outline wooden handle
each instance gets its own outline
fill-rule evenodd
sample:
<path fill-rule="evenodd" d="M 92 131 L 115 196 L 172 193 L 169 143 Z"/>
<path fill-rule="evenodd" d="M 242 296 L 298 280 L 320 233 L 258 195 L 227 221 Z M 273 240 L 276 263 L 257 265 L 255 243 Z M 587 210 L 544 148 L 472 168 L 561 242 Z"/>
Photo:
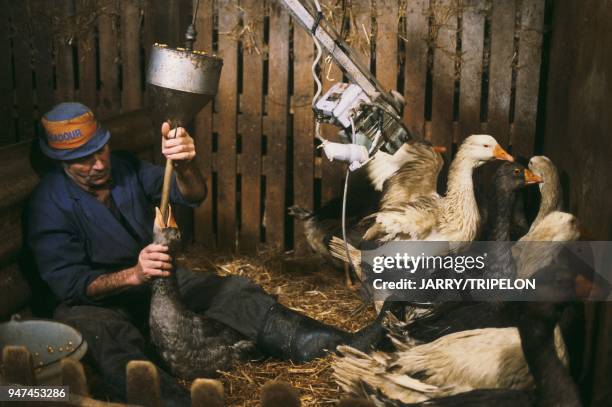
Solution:
<path fill-rule="evenodd" d="M 162 190 L 160 206 L 160 210 L 162 214 L 162 218 L 164 225 L 167 225 L 167 221 L 169 198 L 170 187 L 172 178 L 173 170 L 173 163 L 171 159 L 167 159 L 166 164 L 163 183 Z"/>

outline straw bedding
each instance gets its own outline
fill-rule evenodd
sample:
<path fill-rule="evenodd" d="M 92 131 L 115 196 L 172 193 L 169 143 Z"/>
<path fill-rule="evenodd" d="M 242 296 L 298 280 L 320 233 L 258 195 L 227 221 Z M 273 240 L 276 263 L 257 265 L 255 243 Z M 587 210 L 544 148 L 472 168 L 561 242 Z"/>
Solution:
<path fill-rule="evenodd" d="M 363 303 L 357 294 L 350 291 L 345 287 L 342 273 L 323 264 L 316 258 L 298 259 L 261 253 L 256 257 L 222 257 L 214 254 L 200 246 L 195 246 L 190 248 L 181 260 L 183 265 L 195 271 L 209 270 L 214 267 L 220 275 L 234 274 L 247 277 L 261 286 L 269 293 L 276 296 L 282 304 L 324 322 L 349 331 L 356 331 L 375 319 L 373 307 L 363 307 Z M 280 380 L 290 383 L 300 392 L 303 406 L 334 405 L 343 395 L 331 376 L 330 356 L 303 364 L 299 364 L 271 359 L 237 365 L 232 371 L 221 373 L 221 380 L 225 386 L 226 402 L 228 406 L 259 406 L 260 387 L 269 380 Z"/>

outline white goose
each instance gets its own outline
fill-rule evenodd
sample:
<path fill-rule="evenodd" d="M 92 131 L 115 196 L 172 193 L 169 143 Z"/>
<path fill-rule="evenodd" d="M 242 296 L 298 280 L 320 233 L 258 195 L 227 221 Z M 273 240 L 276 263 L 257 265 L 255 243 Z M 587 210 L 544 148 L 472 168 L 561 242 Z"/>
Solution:
<path fill-rule="evenodd" d="M 334 376 L 339 385 L 347 392 L 360 396 L 367 396 L 363 391 L 363 383 L 389 397 L 405 403 L 418 402 L 432 398 L 452 395 L 480 388 L 497 388 L 528 389 L 534 385 L 522 351 L 520 337 L 516 328 L 487 328 L 453 333 L 428 343 L 420 344 L 409 338 L 393 338 L 398 351 L 391 353 L 376 352 L 370 355 L 358 352 L 349 347 L 338 347 L 343 356 L 333 362 Z M 549 224 L 543 223 L 537 226 L 534 233 L 545 233 L 553 240 L 561 240 L 578 234 L 575 218 L 570 214 L 563 214 L 563 219 Z M 567 354 L 558 326 L 555 330 L 555 345 L 559 358 L 567 365 Z"/>
<path fill-rule="evenodd" d="M 397 240 L 420 240 L 465 242 L 472 241 L 477 234 L 480 218 L 474 195 L 472 176 L 473 170 L 487 162 L 496 159 L 513 161 L 513 157 L 503 150 L 494 138 L 488 135 L 472 135 L 464 141 L 450 167 L 448 181 L 448 191 L 443 198 L 435 190 L 426 195 L 418 197 L 408 202 L 393 202 L 383 207 L 372 216 L 374 223 L 364 235 L 364 239 L 383 242 Z"/>
<path fill-rule="evenodd" d="M 543 180 L 539 185 L 541 196 L 541 201 L 538 213 L 529 230 L 534 229 L 547 215 L 554 211 L 560 211 L 562 208 L 562 192 L 558 172 L 553 162 L 547 156 L 533 156 L 529 162 L 529 169 Z"/>

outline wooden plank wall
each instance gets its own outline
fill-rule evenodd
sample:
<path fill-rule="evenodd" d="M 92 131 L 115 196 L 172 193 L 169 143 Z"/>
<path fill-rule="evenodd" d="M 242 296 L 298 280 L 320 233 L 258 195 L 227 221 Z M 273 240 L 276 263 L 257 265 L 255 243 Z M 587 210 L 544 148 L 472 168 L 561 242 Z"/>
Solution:
<path fill-rule="evenodd" d="M 265 246 L 308 254 L 300 224 L 287 216 L 286 207 L 294 203 L 310 210 L 341 194 L 345 166 L 327 161 L 316 148 L 311 103 L 315 88 L 311 68 L 315 54 L 311 35 L 294 23 L 276 0 L 200 0 L 196 23 L 198 35 L 197 48 L 216 53 L 225 59 L 217 98 L 198 115 L 191 128 L 199 154 L 197 160 L 207 179 L 209 198 L 194 214 L 195 241 L 230 251 L 252 252 Z M 468 134 L 487 131 L 495 136 L 506 146 L 526 157 L 532 153 L 536 127 L 545 0 L 322 0 L 325 14 L 387 90 L 396 90 L 406 98 L 404 121 L 411 130 L 449 148 L 449 154 Z M 73 99 L 87 103 L 102 119 L 155 102 L 148 99 L 143 76 L 150 47 L 155 41 L 179 45 L 193 13 L 191 0 L 52 0 L 53 8 L 44 0 L 0 0 L 4 10 L 0 23 L 0 52 L 11 57 L 0 60 L 0 119 L 5 129 L 0 139 L 3 145 L 34 138 L 41 130 L 37 120 L 55 102 Z M 341 69 L 322 60 L 319 71 L 325 90 L 343 78 Z M 323 124 L 322 135 L 334 140 L 338 129 Z"/>
<path fill-rule="evenodd" d="M 612 127 L 612 107 L 608 99 L 612 91 L 612 55 L 606 48 L 595 44 L 609 44 L 612 40 L 612 26 L 608 23 L 612 17 L 612 9 L 608 3 L 592 0 L 586 0 L 579 3 L 569 0 L 554 1 L 551 22 L 553 27 L 551 36 L 544 127 L 544 136 L 538 152 L 547 155 L 557 165 L 566 194 L 565 207 L 579 218 L 584 240 L 612 240 L 612 178 L 610 174 L 612 167 L 612 139 L 609 132 Z M 587 303 L 587 322 L 584 373 L 580 383 L 587 406 L 609 406 L 612 399 L 612 389 L 609 385 L 612 381 L 612 303 Z"/>

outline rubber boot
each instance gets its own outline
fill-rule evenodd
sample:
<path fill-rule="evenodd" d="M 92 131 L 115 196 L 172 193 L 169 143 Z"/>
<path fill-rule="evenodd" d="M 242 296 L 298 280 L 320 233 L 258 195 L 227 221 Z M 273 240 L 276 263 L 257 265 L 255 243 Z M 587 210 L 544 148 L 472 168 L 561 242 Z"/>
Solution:
<path fill-rule="evenodd" d="M 381 344 L 387 343 L 386 331 L 382 324 L 387 310 L 394 312 L 399 319 L 404 317 L 398 313 L 403 312 L 403 305 L 397 302 L 387 301 L 376 320 L 370 325 L 355 333 L 350 333 L 320 322 L 295 311 L 289 309 L 278 303 L 274 304 L 267 313 L 263 328 L 260 332 L 257 339 L 257 347 L 267 354 L 285 360 L 289 360 L 299 363 L 303 363 L 319 357 L 325 356 L 327 352 L 334 352 L 337 346 L 343 344 L 351 346 L 362 351 L 368 351 L 374 348 L 379 348 Z"/>

